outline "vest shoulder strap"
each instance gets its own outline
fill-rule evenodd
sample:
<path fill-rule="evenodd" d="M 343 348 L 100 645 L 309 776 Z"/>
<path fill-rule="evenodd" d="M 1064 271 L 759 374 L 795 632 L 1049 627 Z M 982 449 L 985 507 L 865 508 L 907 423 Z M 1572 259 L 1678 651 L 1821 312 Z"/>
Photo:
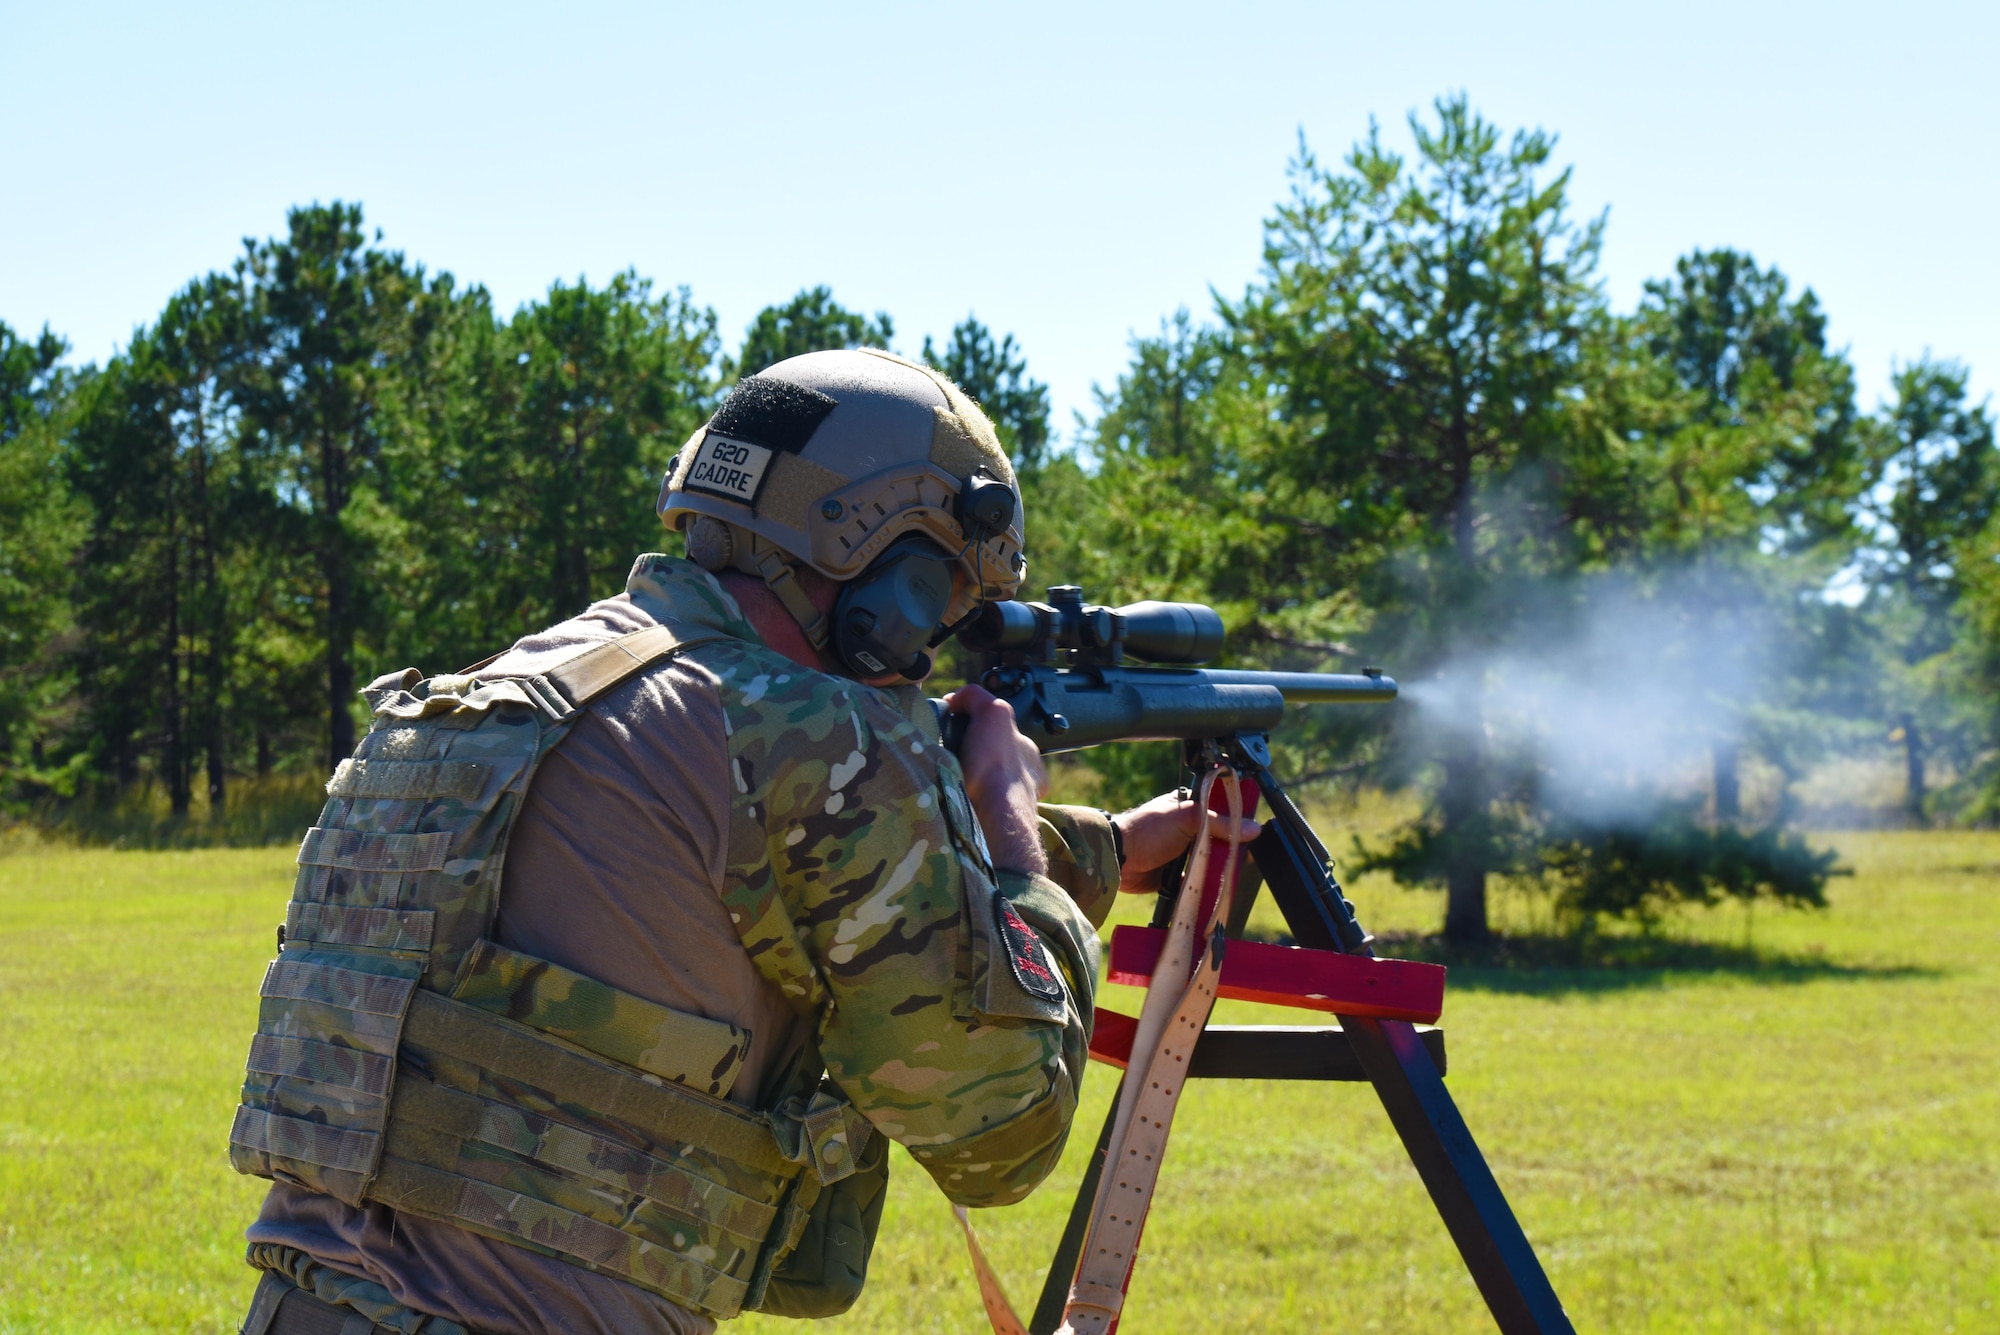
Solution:
<path fill-rule="evenodd" d="M 581 707 L 657 661 L 695 645 L 732 638 L 722 630 L 686 628 L 664 623 L 598 644 L 542 674 L 576 707 Z"/>
<path fill-rule="evenodd" d="M 725 631 L 664 623 L 604 641 L 575 646 L 552 666 L 533 672 L 488 671 L 488 666 L 506 656 L 496 655 L 459 673 L 434 675 L 427 683 L 428 701 L 408 694 L 418 674 L 413 670 L 383 678 L 364 691 L 377 714 L 414 718 L 468 706 L 481 711 L 506 700 L 539 708 L 558 723 L 640 671 L 669 656 L 698 645 L 734 638 Z"/>

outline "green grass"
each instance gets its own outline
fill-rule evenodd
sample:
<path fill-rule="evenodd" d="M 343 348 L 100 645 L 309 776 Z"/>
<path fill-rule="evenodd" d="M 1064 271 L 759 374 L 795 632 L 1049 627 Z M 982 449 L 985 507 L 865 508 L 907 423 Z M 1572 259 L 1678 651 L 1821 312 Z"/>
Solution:
<path fill-rule="evenodd" d="M 1675 920 L 1650 937 L 1614 936 L 1580 952 L 1555 938 L 1533 899 L 1501 894 L 1496 916 L 1520 938 L 1510 968 L 1479 959 L 1454 965 L 1446 1010 L 1452 1089 L 1582 1331 L 2000 1331 L 2000 835 L 1875 833 L 1834 839 L 1857 875 L 1833 883 L 1829 913 L 1724 912 Z M 0 1331 L 233 1331 L 252 1284 L 238 1241 L 262 1188 L 229 1172 L 223 1146 L 262 967 L 289 881 L 286 850 L 131 853 L 29 849 L 0 860 L 0 1316 Z M 1189 1090 L 1123 1326 L 1128 1331 L 1484 1331 L 1492 1327 L 1369 1089 L 1245 1082 Z M 947 1207 L 919 1171 L 900 1160 L 869 1292 L 842 1325 L 854 1331 L 976 1331 L 983 1320 Z M 1100 1068 L 1088 1085 L 1073 1148 L 1054 1181 L 1022 1207 L 976 1216 L 994 1260 L 1025 1310 L 1113 1082 Z M 1377 932 L 1435 924 L 1437 901 L 1367 881 L 1350 889 Z M 1224 1020 L 1281 1015 L 1228 1003 Z M 1108 1004 L 1136 1011 L 1137 995 L 1112 988 Z M 797 1329 L 792 1323 L 748 1319 L 744 1330 Z"/>
<path fill-rule="evenodd" d="M 234 1331 L 250 1290 L 239 1235 L 262 1194 L 262 1184 L 232 1173 L 225 1152 L 233 1094 L 256 1013 L 256 992 L 288 891 L 288 849 L 175 852 L 30 851 L 0 861 L 0 1179 L 0 1332 Z"/>

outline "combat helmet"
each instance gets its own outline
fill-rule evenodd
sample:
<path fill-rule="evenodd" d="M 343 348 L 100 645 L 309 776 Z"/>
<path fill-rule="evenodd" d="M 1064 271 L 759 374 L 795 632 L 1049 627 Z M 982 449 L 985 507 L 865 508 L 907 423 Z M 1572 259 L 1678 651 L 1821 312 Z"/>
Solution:
<path fill-rule="evenodd" d="M 819 649 L 833 646 L 850 663 L 859 652 L 861 671 L 880 666 L 865 647 L 851 653 L 842 633 L 883 611 L 855 605 L 822 618 L 794 577 L 800 565 L 848 585 L 895 565 L 961 574 L 938 594 L 940 630 L 956 623 L 984 601 L 1011 599 L 1026 572 L 1018 481 L 988 417 L 947 376 L 884 351 L 863 349 L 817 352 L 787 359 L 739 382 L 713 417 L 691 437 L 666 472 L 657 509 L 668 528 L 685 533 L 689 558 L 711 571 L 733 569 L 758 576 L 773 590 Z"/>

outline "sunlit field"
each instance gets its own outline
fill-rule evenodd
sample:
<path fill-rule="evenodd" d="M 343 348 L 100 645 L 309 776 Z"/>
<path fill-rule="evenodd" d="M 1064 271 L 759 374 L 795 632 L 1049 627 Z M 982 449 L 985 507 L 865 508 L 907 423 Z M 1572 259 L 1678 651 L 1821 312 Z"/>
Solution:
<path fill-rule="evenodd" d="M 1857 874 L 1833 882 L 1828 913 L 1722 912 L 1671 921 L 1652 939 L 1610 942 L 1568 967 L 1533 900 L 1501 896 L 1499 922 L 1530 937 L 1519 968 L 1454 966 L 1446 999 L 1451 1088 L 1583 1331 L 1985 1331 L 2000 1327 L 2000 835 L 1876 833 L 1828 836 Z M 253 1283 L 238 1237 L 263 1187 L 230 1172 L 224 1146 L 258 983 L 290 881 L 288 849 L 140 853 L 26 849 L 0 864 L 0 1332 L 234 1331 Z M 1123 1328 L 1128 1331 L 1482 1331 L 1492 1326 L 1368 1087 L 1247 1082 L 1192 1087 L 1185 1101 Z M 855 1331 L 977 1331 L 984 1321 L 947 1207 L 919 1170 L 900 1158 L 869 1291 L 840 1326 Z M 1114 1079 L 1095 1069 L 1070 1152 L 1055 1179 L 1024 1206 L 974 1217 L 1025 1315 Z M 1437 901 L 1367 881 L 1349 888 L 1376 931 L 1434 926 Z M 1229 1003 L 1223 1020 L 1278 1019 L 1281 1013 Z M 1110 988 L 1109 1004 L 1136 1011 L 1137 994 Z M 796 1329 L 796 1323 L 747 1319 L 747 1330 Z"/>

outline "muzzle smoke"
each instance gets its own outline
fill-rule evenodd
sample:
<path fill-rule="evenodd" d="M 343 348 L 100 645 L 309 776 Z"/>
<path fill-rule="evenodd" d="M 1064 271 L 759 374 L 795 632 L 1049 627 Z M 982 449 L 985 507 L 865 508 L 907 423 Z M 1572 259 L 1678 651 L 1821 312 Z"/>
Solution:
<path fill-rule="evenodd" d="M 1511 625 L 1505 644 L 1454 643 L 1434 673 L 1403 684 L 1426 742 L 1441 745 L 1469 733 L 1482 739 L 1496 778 L 1533 792 L 1543 809 L 1595 827 L 1623 828 L 1645 822 L 1668 797 L 1702 791 L 1714 745 L 1740 738 L 1744 711 L 1774 670 L 1774 637 L 1746 594 L 1689 571 L 1644 586 L 1610 576 L 1549 595 L 1527 610 L 1461 622 Z"/>

